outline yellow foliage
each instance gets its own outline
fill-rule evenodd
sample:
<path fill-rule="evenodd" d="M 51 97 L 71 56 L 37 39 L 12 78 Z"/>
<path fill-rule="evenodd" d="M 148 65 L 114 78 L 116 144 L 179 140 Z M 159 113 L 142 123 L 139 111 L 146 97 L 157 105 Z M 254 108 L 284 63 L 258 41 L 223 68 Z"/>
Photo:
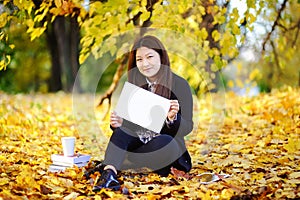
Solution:
<path fill-rule="evenodd" d="M 8 22 L 10 17 L 7 12 L 3 12 L 2 14 L 1 12 L 0 19 L 0 28 L 4 28 L 2 27 L 6 26 L 7 22 Z"/>
<path fill-rule="evenodd" d="M 34 178 L 34 172 L 31 168 L 30 166 L 26 165 L 22 166 L 21 167 L 22 171 L 18 174 L 16 178 L 16 182 L 17 186 L 26 188 L 30 190 L 36 187 L 37 185 L 37 184 Z"/>
<path fill-rule="evenodd" d="M 288 141 L 288 143 L 283 145 L 286 150 L 290 153 L 294 153 L 300 150 L 300 139 L 298 138 L 289 138 Z"/>
<path fill-rule="evenodd" d="M 256 79 L 260 79 L 261 78 L 261 74 L 259 70 L 260 69 L 255 69 L 253 70 L 252 70 L 249 76 L 249 79 L 252 81 Z"/>
<path fill-rule="evenodd" d="M 212 32 L 212 36 L 216 42 L 220 40 L 221 34 L 216 30 L 215 30 Z"/>
<path fill-rule="evenodd" d="M 233 80 L 229 80 L 227 83 L 227 85 L 229 88 L 233 88 L 235 85 L 234 86 L 234 81 Z"/>
<path fill-rule="evenodd" d="M 55 6 L 57 7 L 61 7 L 62 5 L 62 0 L 54 0 Z"/>

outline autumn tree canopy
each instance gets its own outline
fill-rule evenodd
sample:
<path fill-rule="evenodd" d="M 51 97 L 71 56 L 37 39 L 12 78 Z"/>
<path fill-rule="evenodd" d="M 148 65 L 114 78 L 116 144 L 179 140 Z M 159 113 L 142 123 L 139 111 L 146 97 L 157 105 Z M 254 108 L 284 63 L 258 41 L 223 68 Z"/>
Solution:
<path fill-rule="evenodd" d="M 93 55 L 97 59 L 102 57 L 107 51 L 112 58 L 116 59 L 123 55 L 123 59 L 115 61 L 121 66 L 115 71 L 122 74 L 124 59 L 124 49 L 128 49 L 132 41 L 121 38 L 124 40 L 112 39 L 116 36 L 120 36 L 126 32 L 141 28 L 136 34 L 144 34 L 150 29 L 168 29 L 189 38 L 198 45 L 190 48 L 188 43 L 178 48 L 186 48 L 185 56 L 174 54 L 172 61 L 175 70 L 180 68 L 179 64 L 186 60 L 185 65 L 193 66 L 201 75 L 197 78 L 193 78 L 193 69 L 186 75 L 197 92 L 216 88 L 219 71 L 237 58 L 241 49 L 245 47 L 253 49 L 257 56 L 259 73 L 252 73 L 246 81 L 252 81 L 264 77 L 265 82 L 272 87 L 282 79 L 294 80 L 293 84 L 299 80 L 299 73 L 290 73 L 299 62 L 299 58 L 295 55 L 299 48 L 299 42 L 298 38 L 300 18 L 298 12 L 300 5 L 298 0 L 266 1 L 257 1 L 253 0 L 241 1 L 219 1 L 215 0 L 199 1 L 146 0 L 94 1 L 66 0 L 42 1 L 4 0 L 1 5 L 1 58 L 0 69 L 5 70 L 14 58 L 12 52 L 15 46 L 14 41 L 10 40 L 9 29 L 21 25 L 26 25 L 26 33 L 30 35 L 31 40 L 35 40 L 55 27 L 58 19 L 64 18 L 79 28 L 67 33 L 64 37 L 62 32 L 56 31 L 55 38 L 59 41 L 65 41 L 68 34 L 74 38 L 70 45 L 69 53 L 58 45 L 57 52 L 51 51 L 52 62 L 51 73 L 58 77 L 61 71 L 64 87 L 66 91 L 70 91 L 70 87 L 74 82 L 78 66 L 86 61 L 89 55 Z M 77 30 L 81 34 L 77 37 L 73 35 Z M 60 62 L 61 69 L 55 68 Z M 66 30 L 72 28 L 64 26 Z M 67 60 L 69 55 L 72 60 Z M 59 63 L 54 60 L 60 59 Z"/>

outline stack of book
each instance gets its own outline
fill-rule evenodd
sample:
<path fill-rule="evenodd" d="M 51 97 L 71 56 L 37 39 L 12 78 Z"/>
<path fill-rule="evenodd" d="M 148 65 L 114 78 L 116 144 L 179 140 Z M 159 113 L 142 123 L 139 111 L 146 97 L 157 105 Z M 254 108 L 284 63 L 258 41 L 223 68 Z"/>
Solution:
<path fill-rule="evenodd" d="M 73 156 L 65 156 L 62 154 L 52 154 L 51 157 L 52 163 L 49 168 L 49 171 L 52 172 L 56 172 L 65 171 L 65 169 L 70 168 L 76 166 L 80 168 L 86 166 L 90 160 L 91 156 L 90 155 L 82 154 L 76 154 Z"/>

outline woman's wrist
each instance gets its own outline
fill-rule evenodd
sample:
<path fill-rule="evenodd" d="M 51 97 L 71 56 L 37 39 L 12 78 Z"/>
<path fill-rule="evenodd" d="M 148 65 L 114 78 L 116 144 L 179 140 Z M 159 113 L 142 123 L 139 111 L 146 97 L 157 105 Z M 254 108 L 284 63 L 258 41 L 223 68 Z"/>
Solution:
<path fill-rule="evenodd" d="M 167 116 L 167 122 L 172 123 L 177 119 L 177 114 L 174 115 L 174 116 L 170 118 L 171 117 Z"/>
<path fill-rule="evenodd" d="M 168 122 L 173 122 L 175 118 L 175 116 L 171 118 L 169 117 L 167 117 Z"/>

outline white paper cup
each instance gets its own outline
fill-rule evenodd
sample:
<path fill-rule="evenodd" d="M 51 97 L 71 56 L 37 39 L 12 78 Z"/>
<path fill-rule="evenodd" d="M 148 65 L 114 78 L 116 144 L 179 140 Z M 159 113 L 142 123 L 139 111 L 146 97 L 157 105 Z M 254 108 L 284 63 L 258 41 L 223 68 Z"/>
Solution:
<path fill-rule="evenodd" d="M 61 139 L 63 150 L 64 157 L 65 156 L 74 156 L 75 144 L 75 137 L 62 137 Z"/>

